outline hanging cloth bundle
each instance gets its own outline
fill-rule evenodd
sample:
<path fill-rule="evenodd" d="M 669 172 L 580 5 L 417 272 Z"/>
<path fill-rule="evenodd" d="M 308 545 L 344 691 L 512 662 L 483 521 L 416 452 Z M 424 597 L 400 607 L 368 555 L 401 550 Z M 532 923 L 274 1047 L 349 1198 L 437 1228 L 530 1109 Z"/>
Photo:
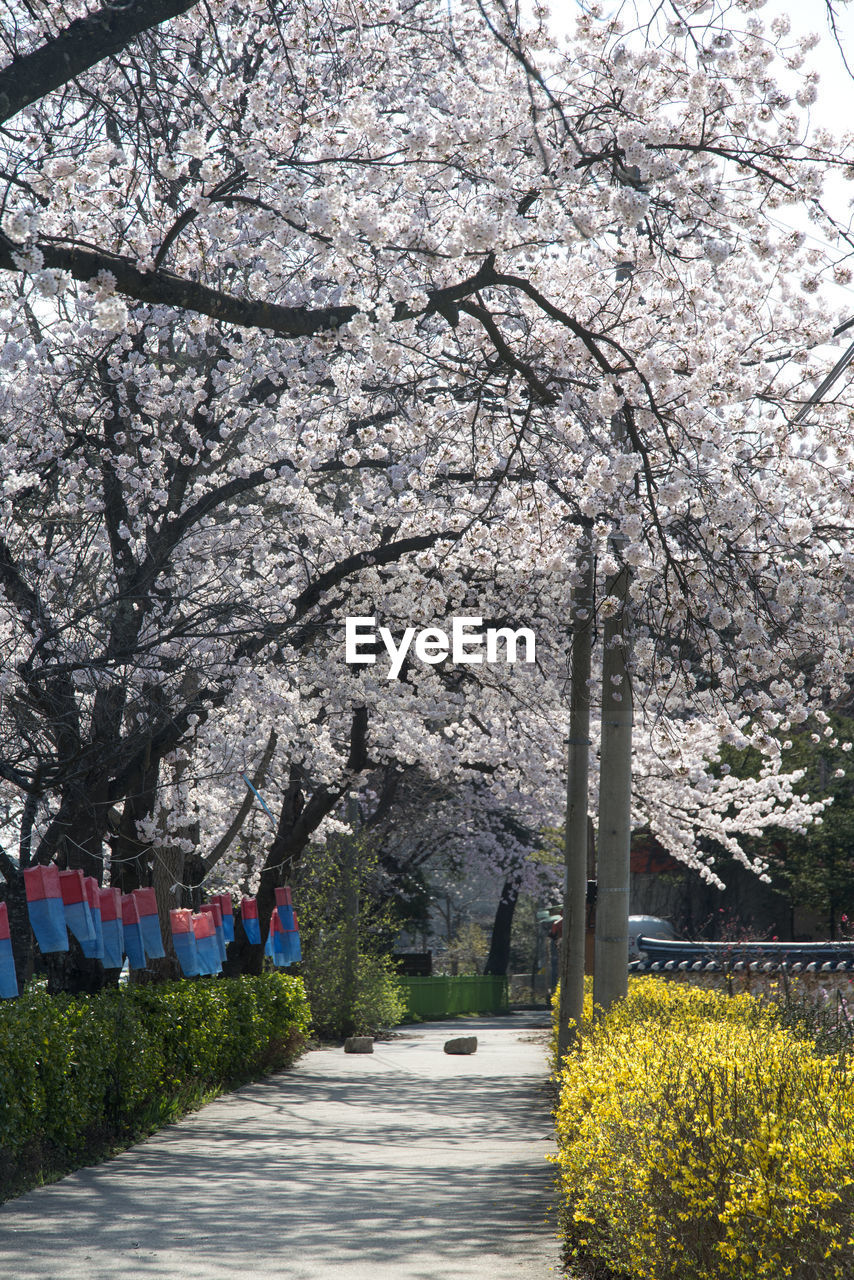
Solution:
<path fill-rule="evenodd" d="M 165 953 L 160 926 L 156 897 L 155 888 L 140 888 L 133 891 L 133 896 L 137 903 L 139 914 L 139 919 L 144 949 L 147 957 L 152 959 L 165 957 Z"/>
<path fill-rule="evenodd" d="M 188 909 L 170 909 L 170 921 L 173 945 L 183 974 L 188 977 L 194 977 L 199 975 L 201 971 L 199 958 L 193 926 L 192 912 Z"/>
<path fill-rule="evenodd" d="M 274 937 L 274 946 L 278 945 L 286 966 L 300 961 L 302 957 L 297 917 L 292 902 L 292 896 L 290 887 L 284 886 L 275 889 L 279 921 L 285 936 L 278 934 Z"/>
<path fill-rule="evenodd" d="M 67 952 L 69 948 L 66 926 L 66 921 L 60 885 L 60 872 L 53 863 L 29 868 L 23 871 L 30 923 L 40 950 L 44 954 L 56 952 Z"/>
<path fill-rule="evenodd" d="M 125 895 L 121 896 L 121 907 L 124 936 L 124 948 L 131 968 L 140 969 L 145 969 L 146 965 L 145 951 L 138 905 L 133 894 Z"/>
<path fill-rule="evenodd" d="M 94 937 L 86 941 L 81 940 L 81 947 L 85 956 L 91 959 L 100 959 L 103 963 L 105 956 L 99 889 L 96 877 L 84 877 L 84 885 L 94 930 Z"/>
<path fill-rule="evenodd" d="M 227 944 L 235 940 L 233 911 L 233 907 L 231 894 L 227 892 L 222 893 L 211 896 L 211 901 L 219 904 L 222 916 L 222 924 L 225 942 Z"/>
<path fill-rule="evenodd" d="M 122 917 L 122 895 L 118 888 L 109 887 L 99 889 L 98 895 L 100 904 L 104 952 L 103 967 L 121 969 L 124 961 L 124 931 Z"/>
<path fill-rule="evenodd" d="M 211 913 L 201 912 L 192 916 L 192 922 L 201 974 L 213 975 L 221 972 L 221 960 L 217 943 L 214 919 Z"/>
<path fill-rule="evenodd" d="M 10 934 L 7 904 L 3 901 L 0 905 L 0 998 L 15 998 L 19 994 Z"/>
<path fill-rule="evenodd" d="M 257 899 L 244 897 L 241 902 L 241 917 L 247 940 L 252 944 L 257 945 L 261 943 L 261 937 L 258 913 Z"/>
<path fill-rule="evenodd" d="M 218 901 L 201 904 L 200 911 L 209 915 L 213 920 L 214 924 L 216 941 L 220 962 L 225 961 L 226 957 L 226 946 L 222 918 L 222 913 L 220 905 Z"/>
<path fill-rule="evenodd" d="M 92 918 L 83 872 L 79 869 L 61 870 L 59 875 L 66 927 L 81 944 L 94 942 L 96 937 L 94 922 Z"/>

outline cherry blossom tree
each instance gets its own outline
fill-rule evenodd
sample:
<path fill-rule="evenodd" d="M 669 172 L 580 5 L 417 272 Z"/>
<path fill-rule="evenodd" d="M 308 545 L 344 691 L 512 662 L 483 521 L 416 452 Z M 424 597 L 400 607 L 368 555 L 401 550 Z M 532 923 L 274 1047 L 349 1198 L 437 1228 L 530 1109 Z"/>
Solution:
<path fill-rule="evenodd" d="M 531 795 L 554 819 L 560 787 L 566 621 L 581 551 L 596 556 L 596 624 L 621 606 L 604 584 L 631 568 L 632 696 L 656 755 L 664 716 L 689 760 L 690 799 L 676 770 L 658 774 L 654 821 L 688 857 L 704 821 L 733 840 L 726 789 L 705 790 L 714 743 L 735 736 L 765 752 L 769 765 L 751 804 L 793 806 L 779 761 L 780 737 L 844 691 L 850 652 L 851 429 L 845 402 L 815 411 L 808 430 L 791 425 L 822 373 L 820 348 L 836 325 L 818 289 L 825 270 L 845 280 L 847 240 L 822 203 L 825 177 L 851 174 L 850 141 L 804 130 L 817 85 L 781 18 L 764 28 L 757 3 L 664 5 L 642 30 L 586 8 L 562 44 L 538 11 L 527 24 L 501 2 L 213 0 L 209 5 L 124 6 L 124 22 L 78 56 L 54 16 L 45 37 L 40 10 L 15 4 L 10 52 L 55 66 L 23 93 L 16 60 L 0 76 L 8 111 L 3 127 L 0 553 L 3 730 L 0 776 L 18 795 L 28 857 L 61 858 L 100 875 L 109 834 L 116 878 L 146 876 L 167 846 L 172 883 L 187 881 L 179 855 L 222 842 L 244 800 L 240 772 L 258 767 L 273 731 L 278 826 L 254 869 L 266 912 L 276 884 L 376 769 L 417 763 L 436 776 L 488 778 L 497 812 Z M 533 669 L 407 665 L 393 682 L 384 663 L 352 669 L 343 664 L 343 616 L 371 615 L 395 630 L 463 612 L 539 630 Z M 834 258 L 775 220 L 796 205 L 840 251 Z"/>

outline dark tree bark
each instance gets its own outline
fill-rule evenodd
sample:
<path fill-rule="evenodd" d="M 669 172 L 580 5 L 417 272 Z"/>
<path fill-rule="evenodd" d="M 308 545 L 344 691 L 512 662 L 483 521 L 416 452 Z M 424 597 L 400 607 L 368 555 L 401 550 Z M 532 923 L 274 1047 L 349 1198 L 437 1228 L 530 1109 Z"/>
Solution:
<path fill-rule="evenodd" d="M 299 765 L 292 764 L 274 839 L 271 844 L 262 870 L 257 896 L 258 912 L 262 943 L 258 945 L 249 943 L 241 926 L 236 932 L 233 958 L 229 956 L 227 972 L 260 973 L 263 967 L 264 945 L 275 904 L 275 889 L 292 881 L 300 860 L 312 836 L 326 816 L 336 807 L 353 784 L 354 776 L 368 768 L 367 741 L 368 717 L 366 707 L 355 708 L 351 725 L 350 748 L 345 775 L 340 786 L 334 789 L 319 787 L 306 799 L 304 778 Z"/>
<path fill-rule="evenodd" d="M 56 35 L 28 54 L 14 59 L 12 63 L 0 70 L 0 124 L 12 117 L 25 107 L 65 84 L 107 57 L 118 53 L 139 34 L 193 8 L 199 0 L 124 0 L 122 4 L 110 3 L 83 18 L 76 19 Z"/>
<path fill-rule="evenodd" d="M 65 952 L 50 953 L 44 956 L 44 964 L 48 979 L 48 994 L 68 993 L 73 994 L 98 992 L 106 985 L 108 973 L 100 960 L 87 958 L 76 939 L 69 932 L 69 950 Z M 118 970 L 114 971 L 117 979 Z"/>
<path fill-rule="evenodd" d="M 274 754 L 278 739 L 274 728 L 270 733 L 265 749 L 252 781 L 252 789 L 247 787 L 246 794 L 234 818 L 226 831 L 210 852 L 203 860 L 203 874 L 209 872 L 225 854 L 240 833 L 247 818 L 255 803 L 255 792 L 263 786 Z"/>
<path fill-rule="evenodd" d="M 512 924 L 519 893 L 519 885 L 517 877 L 509 876 L 505 881 L 496 911 L 489 952 L 483 973 L 503 976 L 507 974 L 509 966 Z"/>
<path fill-rule="evenodd" d="M 71 277 L 82 282 L 93 281 L 102 271 L 109 271 L 115 278 L 117 291 L 125 297 L 209 316 L 213 319 L 243 327 L 264 329 L 284 337 L 307 337 L 336 330 L 359 314 L 359 308 L 352 305 L 311 308 L 252 299 L 243 299 L 164 269 L 142 272 L 131 258 L 106 251 L 39 240 L 36 244 L 46 266 L 68 272 Z M 486 285 L 505 282 L 494 274 L 491 263 L 487 263 L 474 275 L 457 284 L 429 291 L 426 313 L 446 314 L 448 308 Z M 21 245 L 0 232 L 0 268 L 20 274 L 24 270 L 15 259 L 22 249 Z M 401 306 L 394 318 L 399 321 L 412 318 L 413 312 Z M 478 309 L 477 318 L 489 320 L 488 314 Z M 491 337 L 499 336 L 494 326 L 487 325 Z M 502 354 L 510 349 L 502 343 Z M 511 284 L 519 283 L 512 277 Z"/>
<path fill-rule="evenodd" d="M 263 964 L 263 944 L 266 940 L 270 921 L 275 904 L 275 889 L 290 882 L 313 833 L 338 802 L 343 793 L 320 787 L 306 802 L 303 790 L 303 782 L 300 769 L 292 765 L 288 786 L 282 803 L 276 834 L 269 849 L 261 875 L 257 898 L 262 944 L 255 946 L 246 942 L 244 952 L 239 956 L 242 972 L 261 972 Z"/>
<path fill-rule="evenodd" d="M 30 926 L 23 875 L 6 852 L 0 847 L 0 870 L 6 882 L 4 896 L 7 907 L 13 955 L 19 991 L 32 976 L 34 960 L 32 932 Z"/>

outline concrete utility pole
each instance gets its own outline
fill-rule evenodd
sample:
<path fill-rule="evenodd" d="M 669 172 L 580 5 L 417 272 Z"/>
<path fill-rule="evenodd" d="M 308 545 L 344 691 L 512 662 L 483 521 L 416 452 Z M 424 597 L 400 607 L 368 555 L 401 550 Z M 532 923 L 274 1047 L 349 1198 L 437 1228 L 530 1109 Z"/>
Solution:
<path fill-rule="evenodd" d="M 594 1007 L 606 1012 L 617 1000 L 626 997 L 628 989 L 628 918 L 630 906 L 630 869 L 633 699 L 628 663 L 630 636 L 630 569 L 624 565 L 606 582 L 606 596 L 615 601 L 615 610 L 604 613 L 603 640 L 598 848 L 597 905 L 594 962 Z M 625 449 L 627 426 L 623 411 L 619 409 L 611 418 L 612 437 L 616 445 Z M 618 263 L 616 278 L 618 285 L 631 279 L 634 264 L 627 260 Z M 609 538 L 609 546 L 617 561 L 626 538 L 615 530 Z M 639 171 L 633 167 L 631 177 L 639 179 Z"/>
<path fill-rule="evenodd" d="M 360 840 L 360 811 L 357 795 L 348 797 L 347 811 L 352 833 L 343 837 L 343 847 L 342 884 L 344 900 L 344 926 L 342 1004 L 344 1017 L 343 1030 L 348 1035 L 353 1034 L 356 1028 L 354 1012 L 358 989 L 359 967 L 359 924 L 360 902 L 359 884 Z"/>
<path fill-rule="evenodd" d="M 614 1002 L 626 996 L 628 987 L 628 932 L 630 865 L 633 700 L 629 673 L 627 669 L 630 586 L 630 571 L 624 566 L 607 584 L 607 595 L 618 602 L 616 611 L 605 619 L 603 630 L 602 709 L 600 765 L 597 902 L 593 997 L 595 1006 L 607 1011 Z"/>
<path fill-rule="evenodd" d="M 574 1045 L 583 1010 L 585 959 L 586 905 L 588 859 L 588 797 L 591 655 L 593 623 L 594 560 L 592 543 L 589 537 L 579 563 L 580 580 L 572 591 L 572 647 L 570 665 L 570 710 L 568 754 L 567 801 L 565 833 L 565 887 L 561 952 L 558 1057 L 559 1062 Z"/>

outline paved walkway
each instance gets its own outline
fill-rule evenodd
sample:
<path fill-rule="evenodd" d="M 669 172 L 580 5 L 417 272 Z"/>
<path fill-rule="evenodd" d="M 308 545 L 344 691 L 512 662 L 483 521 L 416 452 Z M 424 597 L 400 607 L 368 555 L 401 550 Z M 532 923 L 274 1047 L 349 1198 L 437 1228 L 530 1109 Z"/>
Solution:
<path fill-rule="evenodd" d="M 545 1039 L 546 1015 L 514 1013 L 504 1018 L 460 1020 L 402 1029 L 390 1042 L 376 1042 L 374 1055 L 345 1055 L 341 1049 L 311 1051 L 293 1069 L 229 1094 L 103 1165 L 88 1168 L 0 1207 L 0 1275 L 5 1280 L 231 1280 L 244 1275 L 256 1280 L 553 1280 L 560 1275 L 559 1248 L 549 1210 L 552 1174 L 545 1157 L 552 1147 Z M 441 1047 L 449 1035 L 478 1034 L 478 1052 L 469 1057 L 444 1055 Z"/>

